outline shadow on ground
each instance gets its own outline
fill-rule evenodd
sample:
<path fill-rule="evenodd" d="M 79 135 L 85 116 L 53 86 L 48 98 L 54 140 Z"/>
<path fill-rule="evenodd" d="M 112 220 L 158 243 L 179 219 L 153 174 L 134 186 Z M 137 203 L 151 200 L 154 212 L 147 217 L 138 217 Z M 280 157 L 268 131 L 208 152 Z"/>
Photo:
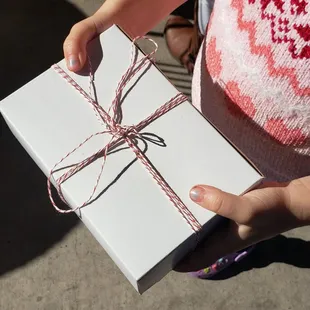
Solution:
<path fill-rule="evenodd" d="M 46 178 L 32 160 L 14 138 L 1 116 L 1 142 L 0 153 L 1 171 L 0 204 L 1 209 L 0 228 L 0 243 L 1 247 L 0 264 L 0 275 L 22 265 L 43 253 L 67 234 L 79 222 L 75 215 L 64 216 L 56 213 L 49 202 L 46 189 Z M 4 98 L 47 69 L 54 63 L 62 59 L 62 44 L 72 25 L 83 18 L 83 14 L 70 4 L 62 0 L 17 0 L 15 1 L 2 1 L 0 5 L 0 42 L 2 42 L 0 52 L 0 73 L 1 79 L 0 100 Z"/>
<path fill-rule="evenodd" d="M 12 270 L 30 261 L 43 253 L 59 241 L 74 227 L 78 224 L 78 218 L 74 215 L 61 215 L 55 212 L 48 199 L 46 188 L 46 178 L 15 139 L 1 117 L 1 141 L 0 154 L 1 170 L 0 205 L 1 209 L 0 226 L 0 243 L 1 247 L 0 264 L 0 275 Z M 19 88 L 58 61 L 62 58 L 62 43 L 72 25 L 83 18 L 83 14 L 70 4 L 62 0 L 17 0 L 13 2 L 3 1 L 0 5 L 0 39 L 2 43 L 0 51 L 0 73 L 1 79 L 0 100 Z M 262 268 L 273 262 L 282 262 L 303 268 L 310 268 L 310 262 L 308 256 L 310 249 L 309 243 L 298 239 L 290 239 L 280 236 L 272 240 L 261 244 L 251 256 L 245 259 L 243 263 L 237 265 L 221 275 L 221 279 L 233 276 L 241 272 L 254 268 Z M 187 12 L 187 6 L 183 6 L 181 10 Z"/>
<path fill-rule="evenodd" d="M 239 263 L 233 265 L 212 279 L 210 280 L 224 280 L 235 276 L 241 273 L 254 269 L 266 267 L 273 263 L 283 263 L 300 268 L 310 268 L 310 262 L 309 258 L 310 250 L 310 241 L 305 241 L 301 239 L 293 238 L 288 238 L 282 235 L 261 243 L 257 245 L 253 252 Z"/>

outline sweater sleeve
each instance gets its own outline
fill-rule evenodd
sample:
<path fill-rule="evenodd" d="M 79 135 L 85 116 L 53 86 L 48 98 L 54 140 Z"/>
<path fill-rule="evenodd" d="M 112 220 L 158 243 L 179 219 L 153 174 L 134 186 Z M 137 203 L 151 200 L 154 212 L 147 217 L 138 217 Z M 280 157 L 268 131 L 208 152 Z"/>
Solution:
<path fill-rule="evenodd" d="M 122 28 L 131 38 L 144 35 L 152 29 L 158 23 L 186 1 L 187 0 L 152 0 L 154 1 L 146 0 L 137 0 L 134 4 L 129 7 L 125 8 L 126 12 L 123 12 L 121 21 L 118 22 L 118 26 Z"/>

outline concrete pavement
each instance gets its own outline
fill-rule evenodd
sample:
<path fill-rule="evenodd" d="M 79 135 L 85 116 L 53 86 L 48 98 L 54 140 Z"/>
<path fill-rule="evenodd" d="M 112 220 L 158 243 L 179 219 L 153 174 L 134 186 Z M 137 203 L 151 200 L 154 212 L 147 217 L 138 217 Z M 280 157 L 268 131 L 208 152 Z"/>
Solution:
<path fill-rule="evenodd" d="M 232 309 L 245 310 L 297 310 L 310 309 L 310 296 L 308 292 L 310 285 L 310 228 L 299 229 L 261 244 L 252 255 L 214 280 L 206 281 L 192 279 L 186 275 L 173 272 L 142 296 L 137 294 L 105 252 L 75 216 L 63 216 L 55 213 L 47 199 L 45 178 L 23 149 L 15 140 L 1 119 L 2 125 L 0 154 L 1 162 L 1 170 L 0 205 L 2 213 L 0 220 L 0 310 L 7 310 L 70 310 L 106 310 L 190 310 L 228 310 Z M 99 0 L 73 0 L 73 5 L 62 0 L 16 0 L 0 4 L 0 73 L 1 79 L 0 100 L 40 73 L 62 57 L 62 42 L 73 23 L 94 12 L 101 5 Z M 183 68 L 176 63 L 167 52 L 161 35 L 164 23 L 160 23 L 150 34 L 159 42 L 160 50 L 157 56 L 160 67 L 180 90 L 190 94 L 190 79 Z"/>

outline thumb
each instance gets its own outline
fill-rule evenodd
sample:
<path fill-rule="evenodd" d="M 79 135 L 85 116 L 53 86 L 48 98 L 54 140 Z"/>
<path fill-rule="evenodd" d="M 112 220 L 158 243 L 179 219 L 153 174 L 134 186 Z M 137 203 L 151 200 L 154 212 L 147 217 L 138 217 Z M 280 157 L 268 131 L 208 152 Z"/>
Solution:
<path fill-rule="evenodd" d="M 86 61 L 86 51 L 87 43 L 97 35 L 102 32 L 109 28 L 111 25 L 106 19 L 104 14 L 102 12 L 98 12 L 90 17 L 81 21 L 73 26 L 70 32 L 63 45 L 64 55 L 67 62 L 68 69 L 75 72 L 83 68 Z"/>
<path fill-rule="evenodd" d="M 190 197 L 194 202 L 207 209 L 219 215 L 230 219 L 236 222 L 241 224 L 245 224 L 249 222 L 252 217 L 253 211 L 253 204 L 251 200 L 244 196 L 238 196 L 224 192 L 216 188 L 204 185 L 199 185 L 192 188 L 190 192 Z"/>

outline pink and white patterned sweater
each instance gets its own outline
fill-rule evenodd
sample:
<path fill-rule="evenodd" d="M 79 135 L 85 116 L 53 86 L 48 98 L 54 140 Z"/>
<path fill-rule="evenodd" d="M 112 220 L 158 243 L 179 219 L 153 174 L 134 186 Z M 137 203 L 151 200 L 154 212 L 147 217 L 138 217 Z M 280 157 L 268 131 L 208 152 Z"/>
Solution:
<path fill-rule="evenodd" d="M 195 66 L 192 88 L 193 104 L 232 142 L 251 160 L 266 177 L 280 181 L 292 179 L 310 174 L 310 0 L 215 0 L 213 12 L 209 25 L 206 37 Z M 139 0 L 123 17 L 121 27 L 133 37 L 144 34 L 175 8 L 187 0 L 159 0 L 153 1 Z"/>
<path fill-rule="evenodd" d="M 251 160 L 266 177 L 282 181 L 310 175 L 310 0 L 216 0 L 213 13 L 208 28 L 206 39 L 198 56 L 193 79 L 193 104 L 231 141 Z"/>

